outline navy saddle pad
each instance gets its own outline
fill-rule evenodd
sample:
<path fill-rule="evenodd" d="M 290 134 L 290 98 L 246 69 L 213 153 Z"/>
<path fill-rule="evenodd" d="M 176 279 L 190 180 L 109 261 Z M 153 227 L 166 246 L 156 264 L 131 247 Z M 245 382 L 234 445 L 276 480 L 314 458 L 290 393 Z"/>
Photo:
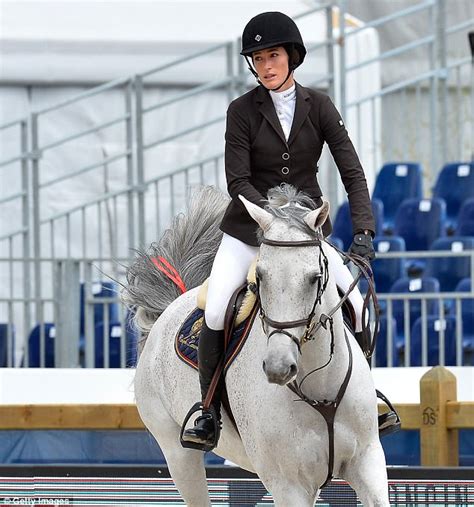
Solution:
<path fill-rule="evenodd" d="M 175 344 L 175 349 L 178 357 L 193 368 L 198 369 L 198 351 L 199 337 L 204 315 L 204 311 L 196 307 L 187 317 L 176 335 Z M 227 348 L 225 362 L 225 372 L 237 355 L 245 342 L 256 316 L 258 309 L 258 305 L 255 305 L 248 318 L 233 330 L 230 342 Z"/>

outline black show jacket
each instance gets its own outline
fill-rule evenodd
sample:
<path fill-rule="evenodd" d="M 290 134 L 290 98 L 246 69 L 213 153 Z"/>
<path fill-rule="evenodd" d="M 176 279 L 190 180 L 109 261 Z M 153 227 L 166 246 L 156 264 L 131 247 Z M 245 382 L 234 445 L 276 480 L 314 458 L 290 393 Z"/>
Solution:
<path fill-rule="evenodd" d="M 376 231 L 365 176 L 360 162 L 340 115 L 329 97 L 324 94 L 302 86 L 296 83 L 296 101 L 294 117 L 288 141 L 286 141 L 269 92 L 261 85 L 234 100 L 228 107 L 225 140 L 225 168 L 229 194 L 232 198 L 220 226 L 222 231 L 250 245 L 258 246 L 256 231 L 258 226 L 248 213 L 238 197 L 239 193 L 250 201 L 263 207 L 268 189 L 285 182 L 310 195 L 320 205 L 322 193 L 317 180 L 318 163 L 324 143 L 327 142 L 348 195 L 354 232 L 364 230 Z M 329 219 L 322 229 L 326 236 L 331 232 Z"/>

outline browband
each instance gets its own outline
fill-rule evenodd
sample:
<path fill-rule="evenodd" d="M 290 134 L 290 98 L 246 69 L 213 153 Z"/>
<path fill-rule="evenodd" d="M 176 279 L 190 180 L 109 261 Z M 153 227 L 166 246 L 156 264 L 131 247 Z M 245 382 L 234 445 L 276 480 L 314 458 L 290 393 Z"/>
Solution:
<path fill-rule="evenodd" d="M 282 247 L 294 247 L 317 246 L 321 246 L 321 241 L 318 237 L 312 240 L 292 241 L 284 241 L 272 240 L 264 238 L 261 243 L 271 246 Z"/>

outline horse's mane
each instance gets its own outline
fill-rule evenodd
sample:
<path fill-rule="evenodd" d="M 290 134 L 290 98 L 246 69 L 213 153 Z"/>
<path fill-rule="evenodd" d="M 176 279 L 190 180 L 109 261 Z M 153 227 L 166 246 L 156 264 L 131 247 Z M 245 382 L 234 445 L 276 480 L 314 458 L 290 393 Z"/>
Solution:
<path fill-rule="evenodd" d="M 312 236 L 315 236 L 315 231 L 308 226 L 304 219 L 308 212 L 317 208 L 317 206 L 313 199 L 306 194 L 298 190 L 293 186 L 283 182 L 281 185 L 272 188 L 268 191 L 265 209 L 267 211 L 275 217 L 289 222 L 289 225 L 295 227 Z M 263 239 L 263 231 L 258 231 L 259 240 Z"/>

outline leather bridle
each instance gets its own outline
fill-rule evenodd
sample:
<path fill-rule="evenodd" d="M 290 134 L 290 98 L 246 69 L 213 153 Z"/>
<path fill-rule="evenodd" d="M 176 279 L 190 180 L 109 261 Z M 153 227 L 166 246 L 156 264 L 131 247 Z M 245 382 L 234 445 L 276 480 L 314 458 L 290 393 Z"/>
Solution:
<path fill-rule="evenodd" d="M 310 240 L 294 241 L 284 241 L 272 240 L 264 238 L 261 244 L 277 247 L 309 247 L 316 246 L 320 248 L 319 263 L 320 272 L 317 279 L 318 287 L 316 296 L 311 310 L 308 317 L 296 320 L 280 322 L 272 319 L 267 316 L 263 308 L 262 304 L 260 304 L 260 316 L 263 330 L 268 340 L 275 334 L 283 334 L 289 337 L 297 346 L 301 354 L 301 346 L 308 341 L 314 339 L 314 331 L 317 325 L 314 321 L 314 317 L 317 305 L 321 303 L 321 299 L 326 289 L 329 277 L 328 268 L 328 260 L 321 246 L 321 239 L 318 237 Z M 305 330 L 302 336 L 298 337 L 287 330 L 293 328 L 305 325 Z M 260 294 L 260 281 L 257 273 L 256 280 L 258 294 Z M 275 328 L 269 334 L 265 325 Z"/>

